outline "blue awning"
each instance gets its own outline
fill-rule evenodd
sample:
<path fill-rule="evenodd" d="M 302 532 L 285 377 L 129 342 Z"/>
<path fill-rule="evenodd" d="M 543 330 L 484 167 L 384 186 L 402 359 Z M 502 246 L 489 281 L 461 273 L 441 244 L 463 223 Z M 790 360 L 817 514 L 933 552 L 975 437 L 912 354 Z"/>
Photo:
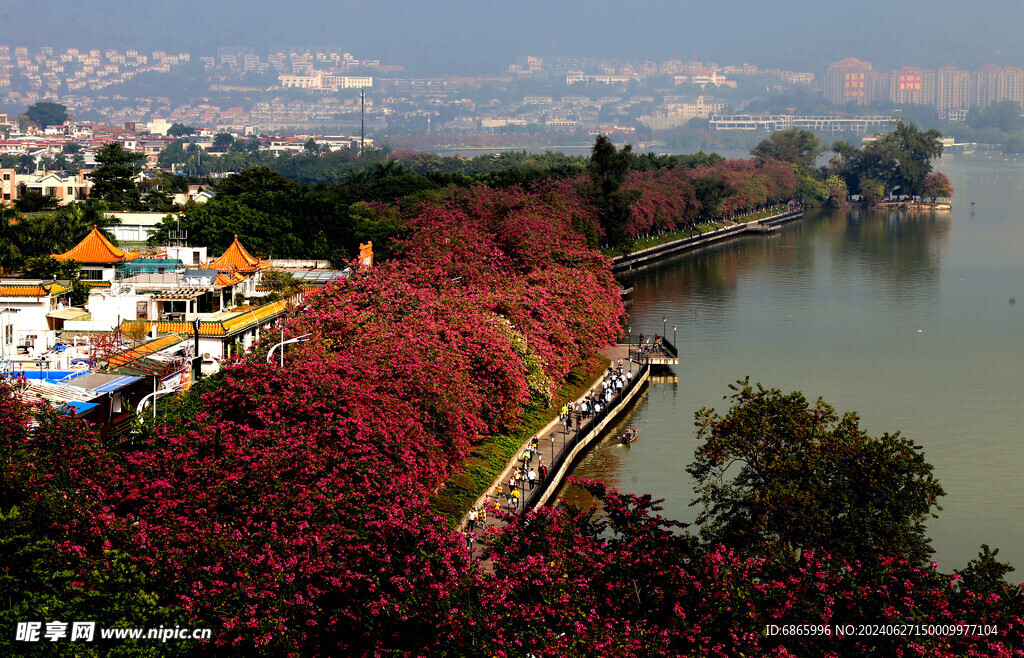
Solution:
<path fill-rule="evenodd" d="M 74 410 L 76 416 L 80 417 L 90 412 L 99 406 L 97 403 L 75 402 L 67 402 L 66 404 Z"/>
<path fill-rule="evenodd" d="M 92 389 L 97 392 L 112 392 L 120 389 L 142 379 L 142 377 L 134 376 L 123 376 Z"/>

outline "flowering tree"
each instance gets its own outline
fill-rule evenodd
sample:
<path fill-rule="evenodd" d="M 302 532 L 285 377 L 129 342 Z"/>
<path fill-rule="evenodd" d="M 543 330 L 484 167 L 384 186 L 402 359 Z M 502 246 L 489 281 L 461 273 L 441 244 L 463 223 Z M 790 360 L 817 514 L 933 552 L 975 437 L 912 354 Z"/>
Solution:
<path fill-rule="evenodd" d="M 662 517 L 650 496 L 623 496 L 597 483 L 582 482 L 603 502 L 603 512 L 545 508 L 517 517 L 489 547 L 494 571 L 484 574 L 455 533 L 428 506 L 429 493 L 449 479 L 482 436 L 512 428 L 526 404 L 543 402 L 570 369 L 616 337 L 624 313 L 607 260 L 587 244 L 601 232 L 598 211 L 574 179 L 495 190 L 477 186 L 396 206 L 367 206 L 366 211 L 403 227 L 404 236 L 393 243 L 395 259 L 333 283 L 293 311 L 282 326 L 287 338 L 310 332 L 312 340 L 290 348 L 287 370 L 264 363 L 269 339 L 192 393 L 179 416 L 122 445 L 103 441 L 82 421 L 55 409 L 23 403 L 18 388 L 0 381 L 0 447 L 3 451 L 0 553 L 4 619 L 94 619 L 106 626 L 188 625 L 215 629 L 212 643 L 153 648 L 154 655 L 235 653 L 255 656 L 410 655 L 828 655 L 832 654 L 925 655 L 1007 654 L 1021 649 L 1021 596 L 1002 579 L 1007 569 L 988 551 L 961 573 L 944 576 L 895 541 L 880 546 L 887 554 L 861 560 L 842 543 L 803 533 L 799 560 L 733 545 L 732 535 L 703 542 Z M 788 164 L 715 163 L 690 170 L 631 174 L 625 183 L 636 201 L 630 232 L 683 226 L 708 212 L 739 212 L 788 197 L 797 183 Z M 765 635 L 765 624 L 864 622 L 998 623 L 994 636 L 848 638 L 819 642 Z M 841 438 L 882 452 L 869 463 L 887 468 L 894 462 L 928 470 L 901 441 L 872 443 L 847 424 Z M 905 499 L 911 522 L 919 517 L 920 495 Z M 146 648 L 100 647 L 95 655 L 114 655 Z M 23 652 L 7 635 L 0 642 L 5 656 Z M 858 526 L 879 534 L 892 529 L 866 521 Z"/>
<path fill-rule="evenodd" d="M 951 199 L 953 195 L 953 188 L 952 184 L 947 176 L 940 172 L 931 172 L 924 177 L 920 193 L 922 197 L 933 199 L 941 198 Z"/>

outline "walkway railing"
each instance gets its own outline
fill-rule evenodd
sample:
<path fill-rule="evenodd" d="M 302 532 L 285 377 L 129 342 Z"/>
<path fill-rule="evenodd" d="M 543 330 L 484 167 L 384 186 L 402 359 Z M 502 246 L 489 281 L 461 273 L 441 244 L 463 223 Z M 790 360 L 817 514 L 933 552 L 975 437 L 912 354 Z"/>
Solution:
<path fill-rule="evenodd" d="M 784 211 L 768 217 L 730 225 L 700 233 L 691 232 L 690 236 L 652 247 L 630 254 L 614 258 L 612 266 L 613 272 L 620 272 L 669 255 L 693 245 L 701 244 L 711 240 L 722 238 L 728 236 L 741 234 L 748 231 L 751 225 L 773 225 L 803 215 L 803 206 L 791 206 Z"/>
<path fill-rule="evenodd" d="M 645 346 L 641 345 L 634 347 L 631 345 L 629 351 L 631 360 L 636 363 L 647 364 L 651 364 L 664 363 L 666 358 L 675 359 L 679 359 L 679 352 L 669 339 L 664 338 L 658 344 Z"/>
<path fill-rule="evenodd" d="M 643 373 L 649 374 L 651 366 L 647 363 L 641 363 L 638 374 L 627 381 L 626 385 L 618 391 L 613 400 L 599 412 L 592 413 L 579 425 L 578 429 L 566 432 L 564 422 L 560 448 L 555 455 L 549 467 L 549 478 L 556 477 L 569 455 L 573 453 L 575 447 L 592 439 L 591 434 L 609 417 L 616 415 L 622 411 L 622 401 L 629 397 L 628 393 L 644 381 Z M 524 509 L 530 509 L 536 506 L 544 492 L 549 486 L 551 482 L 543 481 L 531 491 L 524 493 Z M 544 439 L 551 440 L 551 437 L 540 437 L 539 446 L 543 453 Z M 558 443 L 557 431 L 554 435 L 554 443 Z"/>

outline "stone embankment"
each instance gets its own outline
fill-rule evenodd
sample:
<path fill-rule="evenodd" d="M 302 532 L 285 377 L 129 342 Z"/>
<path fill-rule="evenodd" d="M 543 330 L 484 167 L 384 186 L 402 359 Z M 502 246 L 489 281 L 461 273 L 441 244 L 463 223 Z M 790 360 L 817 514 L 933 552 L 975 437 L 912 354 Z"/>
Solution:
<path fill-rule="evenodd" d="M 694 232 L 688 237 L 645 249 L 613 259 L 613 271 L 617 274 L 626 271 L 640 269 L 668 257 L 692 248 L 744 234 L 771 232 L 780 225 L 803 217 L 803 207 L 797 207 L 773 216 L 742 222 L 707 232 Z"/>

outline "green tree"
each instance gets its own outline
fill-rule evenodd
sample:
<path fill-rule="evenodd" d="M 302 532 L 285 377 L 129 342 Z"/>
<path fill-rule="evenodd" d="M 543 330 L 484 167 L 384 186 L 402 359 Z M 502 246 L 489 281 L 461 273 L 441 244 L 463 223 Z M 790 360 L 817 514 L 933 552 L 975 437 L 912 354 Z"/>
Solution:
<path fill-rule="evenodd" d="M 45 128 L 52 125 L 62 125 L 68 118 L 66 106 L 58 103 L 44 101 L 40 101 L 35 103 L 26 110 L 25 115 L 34 123 L 41 128 Z"/>
<path fill-rule="evenodd" d="M 938 498 L 944 493 L 919 447 L 898 433 L 872 438 L 859 428 L 859 419 L 853 412 L 840 416 L 820 398 L 811 405 L 799 391 L 784 395 L 780 390 L 749 385 L 749 378 L 732 386 L 731 407 L 723 417 L 707 407 L 696 414 L 700 444 L 687 471 L 695 478 L 697 498 L 692 504 L 704 507 L 697 519 L 704 539 L 732 547 L 744 554 L 787 560 L 803 549 L 823 549 L 836 557 L 869 561 L 880 555 L 903 556 L 919 564 L 933 551 L 925 534 L 925 519 L 934 516 Z"/>
<path fill-rule="evenodd" d="M 836 175 L 831 175 L 825 182 L 828 197 L 829 205 L 835 208 L 844 207 L 846 206 L 849 193 L 846 182 L 840 177 Z"/>
<path fill-rule="evenodd" d="M 316 140 L 310 136 L 304 144 L 304 153 L 308 155 L 318 155 L 328 150 L 326 145 L 321 146 L 317 144 Z"/>
<path fill-rule="evenodd" d="M 393 239 L 404 234 L 407 228 L 397 209 L 393 207 L 382 207 L 361 202 L 352 205 L 349 209 L 349 215 L 352 221 L 352 246 L 372 240 L 375 262 L 389 258 L 392 252 L 390 246 Z M 355 248 L 344 245 L 348 250 L 333 255 L 331 261 L 338 266 L 356 257 Z"/>
<path fill-rule="evenodd" d="M 591 184 L 591 196 L 600 213 L 600 219 L 605 242 L 614 247 L 628 248 L 631 238 L 626 230 L 635 196 L 621 190 L 633 161 L 632 147 L 628 144 L 619 151 L 607 136 L 599 134 L 592 149 L 588 170 Z"/>
<path fill-rule="evenodd" d="M 222 151 L 226 151 L 234 141 L 234 137 L 229 133 L 221 132 L 214 135 L 213 144 L 213 148 Z"/>
<path fill-rule="evenodd" d="M 14 207 L 0 205 L 0 273 L 9 274 L 20 269 L 23 263 L 23 256 L 19 244 L 18 236 L 21 230 L 18 211 Z"/>
<path fill-rule="evenodd" d="M 788 130 L 776 131 L 750 151 L 751 155 L 760 160 L 776 159 L 800 165 L 810 170 L 815 167 L 817 157 L 825 151 L 817 135 L 810 131 L 793 128 Z"/>
<path fill-rule="evenodd" d="M 828 197 L 828 192 L 825 186 L 824 181 L 816 177 L 811 171 L 797 164 L 792 165 L 796 177 L 797 183 L 796 198 L 804 203 L 825 201 Z"/>
<path fill-rule="evenodd" d="M 262 280 L 262 285 L 270 288 L 271 292 L 266 299 L 267 302 L 288 298 L 297 293 L 301 290 L 301 281 L 296 278 L 291 272 L 275 268 L 271 268 L 264 272 Z"/>
<path fill-rule="evenodd" d="M 18 157 L 18 163 L 16 167 L 17 173 L 26 174 L 30 174 L 36 171 L 37 167 L 36 160 L 30 155 L 24 154 Z"/>
<path fill-rule="evenodd" d="M 58 206 L 58 200 L 54 197 L 44 195 L 37 190 L 27 190 L 25 194 L 21 195 L 14 203 L 15 207 L 21 212 L 28 213 L 33 213 L 50 211 L 55 210 Z"/>
<path fill-rule="evenodd" d="M 171 137 L 179 137 L 194 134 L 197 130 L 195 127 L 186 125 L 181 123 L 173 123 L 167 131 L 167 135 Z"/>
<path fill-rule="evenodd" d="M 88 174 L 93 183 L 91 197 L 107 202 L 114 209 L 130 210 L 139 208 L 141 204 L 141 193 L 135 179 L 145 158 L 145 154 L 126 151 L 120 143 L 112 142 L 98 150 L 95 157 L 98 167 Z"/>
<path fill-rule="evenodd" d="M 858 185 L 860 193 L 864 200 L 869 205 L 875 205 L 884 197 L 885 189 L 884 184 L 879 180 L 865 176 L 860 179 Z"/>
<path fill-rule="evenodd" d="M 25 273 L 31 277 L 41 279 L 65 280 L 70 282 L 71 288 L 68 299 L 69 303 L 73 306 L 85 306 L 88 301 L 90 288 L 82 282 L 80 264 L 72 260 L 60 261 L 49 255 L 44 255 L 28 259 L 25 266 Z"/>
<path fill-rule="evenodd" d="M 169 144 L 158 154 L 157 161 L 159 166 L 166 169 L 170 169 L 173 165 L 186 163 L 188 157 L 185 151 L 185 141 L 180 139 Z"/>
<path fill-rule="evenodd" d="M 919 195 L 925 178 L 932 170 L 931 160 L 941 156 L 943 147 L 940 141 L 941 133 L 934 129 L 922 132 L 912 123 L 907 124 L 899 121 L 894 131 L 869 144 L 863 151 L 861 156 L 858 177 L 865 175 L 882 181 L 889 192 L 904 195 Z"/>
<path fill-rule="evenodd" d="M 967 125 L 971 128 L 980 130 L 993 128 L 1004 133 L 1017 133 L 1024 130 L 1024 118 L 1021 114 L 1021 108 L 1019 102 L 1007 100 L 992 104 L 984 109 L 977 107 L 971 108 L 966 121 Z"/>

